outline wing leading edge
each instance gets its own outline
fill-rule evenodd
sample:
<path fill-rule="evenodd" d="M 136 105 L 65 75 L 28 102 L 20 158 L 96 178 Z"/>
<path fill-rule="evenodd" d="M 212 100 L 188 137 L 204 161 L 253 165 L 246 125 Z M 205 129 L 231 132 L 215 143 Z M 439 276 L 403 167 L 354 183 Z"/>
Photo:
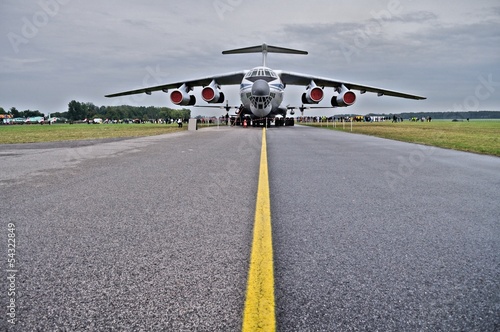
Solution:
<path fill-rule="evenodd" d="M 409 99 L 422 100 L 426 99 L 426 97 L 404 93 L 401 92 L 363 85 L 343 81 L 335 80 L 328 78 L 320 77 L 297 73 L 277 70 L 275 72 L 281 77 L 282 81 L 285 85 L 299 85 L 306 86 L 310 84 L 312 80 L 319 86 L 339 88 L 343 85 L 350 90 L 358 90 L 362 93 L 369 92 L 377 93 L 379 96 L 384 95 Z"/>
<path fill-rule="evenodd" d="M 145 93 L 150 94 L 155 91 L 163 91 L 165 92 L 170 89 L 177 89 L 183 85 L 183 84 L 189 87 L 204 86 L 208 86 L 214 80 L 217 84 L 226 85 L 239 85 L 241 82 L 244 76 L 248 71 L 242 71 L 229 73 L 212 76 L 199 79 L 190 80 L 179 82 L 166 84 L 150 87 L 127 91 L 108 95 L 105 95 L 105 97 L 115 97 L 122 96 Z"/>

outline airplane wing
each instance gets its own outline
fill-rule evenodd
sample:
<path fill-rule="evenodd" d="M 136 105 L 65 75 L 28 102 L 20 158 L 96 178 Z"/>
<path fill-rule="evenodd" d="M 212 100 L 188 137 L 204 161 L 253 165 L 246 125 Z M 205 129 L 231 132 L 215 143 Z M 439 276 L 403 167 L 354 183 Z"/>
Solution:
<path fill-rule="evenodd" d="M 202 86 L 208 86 L 214 79 L 217 84 L 222 85 L 233 85 L 240 84 L 243 78 L 248 71 L 247 70 L 243 71 L 235 72 L 230 73 L 222 74 L 204 78 L 185 81 L 167 84 L 127 91 L 108 95 L 104 97 L 114 97 L 137 94 L 143 93 L 150 94 L 154 91 L 163 91 L 165 92 L 169 89 L 177 89 L 184 84 L 189 87 Z"/>
<path fill-rule="evenodd" d="M 377 93 L 379 96 L 384 95 L 396 97 L 420 100 L 426 99 L 426 97 L 419 96 L 375 87 L 368 86 L 327 78 L 319 77 L 303 74 L 284 71 L 276 70 L 275 72 L 280 76 L 283 83 L 290 85 L 300 85 L 305 86 L 309 85 L 312 79 L 318 86 L 339 88 L 343 85 L 347 88 L 361 91 L 361 93 L 370 92 Z"/>

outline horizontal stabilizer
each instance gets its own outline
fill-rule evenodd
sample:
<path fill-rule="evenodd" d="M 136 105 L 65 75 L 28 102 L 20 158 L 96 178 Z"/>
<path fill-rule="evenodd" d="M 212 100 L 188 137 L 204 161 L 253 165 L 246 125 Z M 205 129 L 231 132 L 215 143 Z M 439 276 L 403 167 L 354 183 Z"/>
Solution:
<path fill-rule="evenodd" d="M 277 53 L 294 54 L 307 55 L 309 52 L 300 50 L 293 49 L 280 47 L 268 45 L 264 43 L 261 45 L 254 46 L 242 48 L 223 51 L 222 54 L 233 54 L 256 53 L 262 53 L 262 66 L 266 67 L 266 63 L 267 53 Z"/>
<path fill-rule="evenodd" d="M 232 54 L 255 53 L 259 53 L 263 52 L 272 53 L 279 53 L 294 54 L 307 55 L 309 52 L 300 50 L 293 49 L 280 47 L 268 45 L 264 43 L 260 45 L 248 47 L 223 51 L 222 54 Z"/>

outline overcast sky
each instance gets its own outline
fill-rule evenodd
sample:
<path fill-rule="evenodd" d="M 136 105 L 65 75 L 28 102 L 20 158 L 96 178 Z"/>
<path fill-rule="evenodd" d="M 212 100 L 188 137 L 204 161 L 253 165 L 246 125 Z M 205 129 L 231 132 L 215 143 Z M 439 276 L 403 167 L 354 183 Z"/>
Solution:
<path fill-rule="evenodd" d="M 260 54 L 222 55 L 223 50 L 267 43 L 271 45 L 308 50 L 309 56 L 269 54 L 268 65 L 272 68 L 311 74 L 425 96 L 427 100 L 419 101 L 377 96 L 369 93 L 359 96 L 356 104 L 346 109 L 329 110 L 330 113 L 350 113 L 426 111 L 500 110 L 500 3 L 496 0 L 455 1 L 367 0 L 290 0 L 286 1 L 242 0 L 173 1 L 163 0 L 134 1 L 130 0 L 34 0 L 30 1 L 0 0 L 0 106 L 7 110 L 11 108 L 38 110 L 45 113 L 67 110 L 68 103 L 73 100 L 101 105 L 133 105 L 174 107 L 165 93 L 157 92 L 152 94 L 109 99 L 103 95 L 121 91 L 252 68 L 262 63 Z M 299 106 L 304 87 L 288 87 L 285 93 L 285 103 Z M 239 105 L 238 87 L 222 87 L 230 104 Z M 217 114 L 222 112 L 193 108 L 193 114 Z M 328 105 L 333 91 L 327 88 L 322 105 Z M 194 89 L 201 104 L 200 89 Z"/>

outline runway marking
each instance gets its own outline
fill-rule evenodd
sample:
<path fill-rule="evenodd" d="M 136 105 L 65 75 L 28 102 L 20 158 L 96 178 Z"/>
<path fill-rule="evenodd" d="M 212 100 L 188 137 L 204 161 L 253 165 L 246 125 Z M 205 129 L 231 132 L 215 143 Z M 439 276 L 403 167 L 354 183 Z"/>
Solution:
<path fill-rule="evenodd" d="M 266 138 L 266 129 L 263 127 L 261 153 L 259 177 L 254 225 L 252 246 L 248 278 L 245 304 L 242 331 L 276 331 L 275 311 L 273 257 L 270 203 Z"/>

